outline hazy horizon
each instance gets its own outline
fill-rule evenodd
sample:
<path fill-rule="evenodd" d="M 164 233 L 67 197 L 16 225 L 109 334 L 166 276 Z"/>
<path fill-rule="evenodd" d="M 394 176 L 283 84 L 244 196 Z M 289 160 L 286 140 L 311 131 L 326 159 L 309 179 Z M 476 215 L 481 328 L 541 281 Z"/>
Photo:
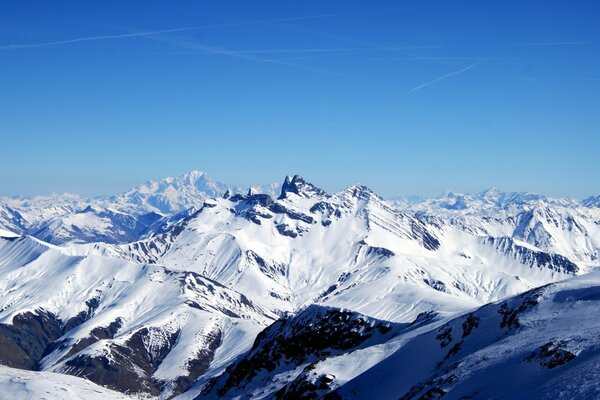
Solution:
<path fill-rule="evenodd" d="M 0 193 L 0 197 L 30 197 L 68 194 L 72 194 L 91 199 L 95 198 L 123 193 L 147 182 L 156 181 L 160 181 L 169 178 L 180 178 L 187 173 L 196 171 L 205 173 L 210 179 L 228 186 L 242 189 L 259 186 L 265 186 L 274 185 L 279 189 L 286 176 L 299 175 L 304 179 L 329 193 L 335 193 L 343 190 L 355 184 L 361 184 L 367 186 L 377 194 L 389 199 L 416 198 L 431 198 L 438 197 L 450 192 L 455 193 L 474 195 L 492 189 L 496 189 L 503 193 L 518 192 L 529 192 L 543 195 L 548 197 L 578 199 L 582 200 L 592 196 L 596 197 L 599 193 L 591 193 L 585 196 L 580 197 L 569 195 L 562 196 L 528 190 L 512 190 L 492 185 L 468 191 L 449 187 L 437 193 L 396 193 L 386 194 L 377 190 L 377 188 L 367 182 L 362 182 L 356 181 L 347 183 L 340 186 L 329 187 L 320 184 L 318 179 L 316 180 L 300 173 L 283 174 L 279 180 L 273 180 L 269 182 L 234 183 L 225 181 L 206 171 L 192 170 L 181 174 L 157 177 L 129 183 L 123 183 L 118 190 L 95 193 L 78 192 L 73 190 L 64 190 L 62 191 L 52 190 L 45 192 L 21 193 L 10 194 Z M 107 183 L 110 187 L 114 186 L 115 182 L 111 180 Z"/>

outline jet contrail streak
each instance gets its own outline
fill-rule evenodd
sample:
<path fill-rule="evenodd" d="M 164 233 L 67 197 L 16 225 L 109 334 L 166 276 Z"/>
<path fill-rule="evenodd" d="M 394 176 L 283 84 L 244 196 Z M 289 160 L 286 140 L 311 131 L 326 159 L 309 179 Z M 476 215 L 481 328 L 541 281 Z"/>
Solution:
<path fill-rule="evenodd" d="M 224 27 L 230 27 L 264 23 L 306 20 L 339 16 L 345 14 L 322 14 L 317 15 L 294 17 L 257 20 L 209 25 L 184 27 L 160 30 L 127 33 L 123 34 L 108 35 L 92 36 L 61 40 L 24 44 L 18 44 L 0 45 L 0 50 L 6 50 L 43 47 L 82 42 L 90 41 L 109 40 L 134 37 L 139 37 L 157 35 L 161 34 L 197 30 Z"/>
<path fill-rule="evenodd" d="M 460 74 L 469 70 L 479 65 L 481 63 L 475 63 L 477 64 L 473 64 L 466 67 L 453 72 L 449 73 L 431 81 L 421 84 L 409 90 L 408 92 L 411 93 L 421 89 L 432 85 L 450 77 Z"/>

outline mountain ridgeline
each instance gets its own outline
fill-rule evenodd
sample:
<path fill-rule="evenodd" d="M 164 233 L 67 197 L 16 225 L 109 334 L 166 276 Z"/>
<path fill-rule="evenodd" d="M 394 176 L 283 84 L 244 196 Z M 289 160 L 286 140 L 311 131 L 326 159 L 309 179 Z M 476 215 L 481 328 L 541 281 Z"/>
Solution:
<path fill-rule="evenodd" d="M 450 193 L 431 199 L 384 199 L 359 183 L 337 193 L 328 193 L 297 175 L 286 177 L 283 184 L 237 188 L 216 181 L 196 170 L 181 177 L 142 184 L 122 194 L 89 200 L 72 194 L 0 199 L 0 365 L 0 383 L 15 375 L 14 368 L 31 370 L 22 378 L 37 382 L 59 374 L 73 375 L 60 381 L 76 392 L 81 376 L 105 388 L 102 396 L 116 393 L 184 399 L 205 398 L 393 398 L 559 398 L 566 393 L 597 396 L 593 383 L 597 364 L 600 323 L 590 316 L 598 311 L 600 248 L 600 209 L 595 196 L 585 200 L 553 199 L 530 193 L 502 193 L 494 188 L 474 195 Z M 512 389 L 502 386 L 495 377 L 516 383 Z"/>

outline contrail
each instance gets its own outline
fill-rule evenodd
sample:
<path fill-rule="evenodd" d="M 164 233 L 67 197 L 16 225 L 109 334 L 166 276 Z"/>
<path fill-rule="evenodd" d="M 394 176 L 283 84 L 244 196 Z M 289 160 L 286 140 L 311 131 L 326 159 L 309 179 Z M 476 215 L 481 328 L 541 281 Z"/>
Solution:
<path fill-rule="evenodd" d="M 594 44 L 591 42 L 579 42 L 575 41 L 573 42 L 542 42 L 520 43 L 514 43 L 503 45 L 501 47 L 534 47 L 555 46 L 574 46 L 587 45 Z"/>
<path fill-rule="evenodd" d="M 109 40 L 136 37 L 152 36 L 161 34 L 196 30 L 225 27 L 230 27 L 265 23 L 293 21 L 315 19 L 345 15 L 347 14 L 322 14 L 306 16 L 256 20 L 228 23 L 208 25 L 184 27 L 168 29 L 110 35 L 104 35 L 83 37 L 70 39 L 23 44 L 18 44 L 0 45 L 0 50 L 22 49 L 27 48 L 34 48 L 52 46 L 90 41 Z"/>
<path fill-rule="evenodd" d="M 416 91 L 434 84 L 450 77 L 460 74 L 469 70 L 479 65 L 481 63 L 477 63 L 468 66 L 459 70 L 449 73 L 431 81 L 421 84 L 409 90 L 408 92 L 411 93 Z"/>
<path fill-rule="evenodd" d="M 5 50 L 27 48 L 31 48 L 51 46 L 81 42 L 89 41 L 108 40 L 124 38 L 156 35 L 160 34 L 185 31 L 199 29 L 198 27 L 185 27 L 183 28 L 178 28 L 152 31 L 129 33 L 125 34 L 107 35 L 85 37 L 70 39 L 55 41 L 40 42 L 36 43 L 26 44 L 0 45 L 0 50 Z"/>
<path fill-rule="evenodd" d="M 408 93 L 411 93 L 429 86 L 451 77 L 465 72 L 471 69 L 480 65 L 485 62 L 490 60 L 498 55 L 501 51 L 494 53 L 482 60 L 478 62 L 463 68 L 449 73 L 433 80 L 419 85 L 409 90 Z"/>
<path fill-rule="evenodd" d="M 231 50 L 213 46 L 210 46 L 179 38 L 170 38 L 166 36 L 149 36 L 148 39 L 168 44 L 174 46 L 196 51 L 207 54 L 211 54 L 235 58 L 262 63 L 270 63 L 279 65 L 290 66 L 312 72 L 330 74 L 332 72 L 322 69 L 275 59 L 261 57 L 245 53 L 235 50 Z"/>

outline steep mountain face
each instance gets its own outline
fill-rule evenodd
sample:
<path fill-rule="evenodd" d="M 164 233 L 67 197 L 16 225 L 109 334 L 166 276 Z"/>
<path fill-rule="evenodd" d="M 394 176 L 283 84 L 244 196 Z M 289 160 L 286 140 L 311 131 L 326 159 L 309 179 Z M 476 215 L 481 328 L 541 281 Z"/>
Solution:
<path fill-rule="evenodd" d="M 17 211 L 5 204 L 0 201 L 0 229 L 9 230 L 7 231 L 18 233 L 22 233 L 26 228 L 27 222 L 23 216 Z"/>
<path fill-rule="evenodd" d="M 68 256 L 61 249 L 27 237 L 0 239 L 0 364 L 13 367 L 66 373 L 86 378 L 110 388 L 124 392 L 179 393 L 210 368 L 216 372 L 234 354 L 250 344 L 255 334 L 274 320 L 275 316 L 255 305 L 246 297 L 196 273 L 172 271 L 164 267 L 130 263 L 116 259 L 97 256 Z"/>
<path fill-rule="evenodd" d="M 402 325 L 376 320 L 354 312 L 313 305 L 304 310 L 296 316 L 282 319 L 273 324 L 258 335 L 251 350 L 242 358 L 229 366 L 221 376 L 210 381 L 206 386 L 198 398 L 264 397 L 270 395 L 276 398 L 298 398 L 307 388 L 303 386 L 291 385 L 303 372 L 311 371 L 319 361 L 338 356 L 388 340 L 401 331 Z"/>
<path fill-rule="evenodd" d="M 30 235 L 50 243 L 59 245 L 68 244 L 78 244 L 94 242 L 113 243 L 126 243 L 136 240 L 147 232 L 149 228 L 163 217 L 153 212 L 139 215 L 132 215 L 109 209 L 102 209 L 95 207 L 89 206 L 82 210 L 50 219 L 30 226 L 27 231 Z"/>
<path fill-rule="evenodd" d="M 600 195 L 596 196 L 591 196 L 583 200 L 582 203 L 584 206 L 592 208 L 595 207 L 600 207 Z"/>
<path fill-rule="evenodd" d="M 469 311 L 484 324 L 478 308 L 539 287 L 588 273 L 600 265 L 600 209 L 574 200 L 555 200 L 528 193 L 501 193 L 494 189 L 474 195 L 447 194 L 439 199 L 404 202 L 402 206 L 386 201 L 361 184 L 331 195 L 299 176 L 286 177 L 280 189 L 254 187 L 243 191 L 213 181 L 204 173 L 193 172 L 180 178 L 148 183 L 119 196 L 83 201 L 70 195 L 62 206 L 42 197 L 35 200 L 11 199 L 0 219 L 0 365 L 75 375 L 122 392 L 183 398 L 247 396 L 258 398 L 354 397 L 344 389 L 370 368 L 378 368 L 414 338 L 425 337 L 445 324 L 474 324 Z M 449 386 L 429 369 L 404 377 L 394 396 L 425 397 L 449 393 Z M 456 344 L 452 333 L 448 349 L 443 348 L 444 357 Z M 419 348 L 416 352 L 438 357 L 437 353 Z M 44 203 L 49 211 L 36 209 Z"/>
<path fill-rule="evenodd" d="M 599 307 L 600 275 L 596 272 L 556 284 L 536 289 L 508 300 L 489 305 L 420 334 L 409 338 L 398 337 L 390 341 L 398 343 L 398 349 L 367 371 L 329 385 L 342 398 L 363 398 L 366 394 L 371 399 L 398 398 L 406 399 L 429 398 L 470 398 L 553 399 L 596 398 L 600 393 L 596 381 L 600 357 L 599 347 L 600 325 L 596 317 Z M 334 375 L 336 365 L 343 365 L 342 359 L 315 367 L 315 374 L 329 373 Z"/>
<path fill-rule="evenodd" d="M 194 398 L 333 399 L 426 399 L 441 398 L 462 399 L 473 398 L 550 399 L 597 398 L 600 393 L 596 381 L 600 364 L 600 323 L 596 317 L 600 304 L 600 273 L 594 272 L 555 284 L 534 289 L 518 296 L 485 306 L 450 320 L 442 319 L 434 314 L 423 314 L 411 324 L 397 324 L 376 320 L 348 311 L 310 307 L 295 317 L 280 320 L 259 334 L 251 350 L 225 370 L 222 375 L 211 380 Z M 192 398 L 191 392 L 181 398 Z"/>
<path fill-rule="evenodd" d="M 501 193 L 493 189 L 474 195 L 466 195 L 449 193 L 439 198 L 421 201 L 410 204 L 403 203 L 400 208 L 405 212 L 415 214 L 432 223 L 455 226 L 462 230 L 479 236 L 502 237 L 507 236 L 524 243 L 544 252 L 563 255 L 578 263 L 592 266 L 598 264 L 600 244 L 600 213 L 598 208 L 589 206 L 590 200 L 579 202 L 569 199 L 551 199 L 540 195 L 528 193 Z"/>

